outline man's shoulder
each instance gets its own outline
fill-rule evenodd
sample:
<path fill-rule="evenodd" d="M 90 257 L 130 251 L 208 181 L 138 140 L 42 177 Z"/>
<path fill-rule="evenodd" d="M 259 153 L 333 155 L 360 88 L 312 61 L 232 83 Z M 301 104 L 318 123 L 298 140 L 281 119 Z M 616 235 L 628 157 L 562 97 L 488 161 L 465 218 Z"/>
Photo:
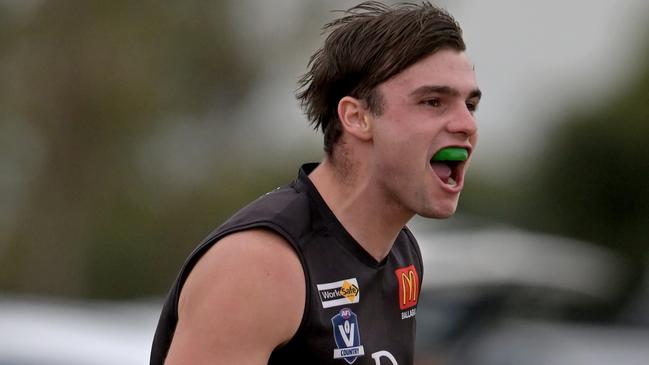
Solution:
<path fill-rule="evenodd" d="M 298 257 L 285 238 L 271 230 L 255 228 L 234 233 L 223 237 L 217 245 L 213 245 L 204 255 L 199 264 L 205 267 L 206 272 L 214 273 L 222 277 L 228 277 L 227 272 L 236 269 L 253 276 L 271 268 L 278 270 L 285 267 L 287 262 L 299 263 L 294 268 L 300 268 Z M 219 270 L 226 270 L 220 273 Z M 296 271 L 301 273 L 301 269 Z"/>
<path fill-rule="evenodd" d="M 307 192 L 297 190 L 293 183 L 286 186 L 277 188 L 261 196 L 241 209 L 236 213 L 221 226 L 218 230 L 228 230 L 251 226 L 267 227 L 279 231 L 285 236 L 294 237 L 299 237 L 301 231 L 308 226 L 309 212 L 311 208 Z"/>
<path fill-rule="evenodd" d="M 248 210 L 252 210 L 269 214 L 280 212 L 298 202 L 307 202 L 307 195 L 296 188 L 294 183 L 291 183 L 282 187 L 278 187 L 262 195 L 255 200 L 244 207 L 240 212 L 244 212 Z"/>

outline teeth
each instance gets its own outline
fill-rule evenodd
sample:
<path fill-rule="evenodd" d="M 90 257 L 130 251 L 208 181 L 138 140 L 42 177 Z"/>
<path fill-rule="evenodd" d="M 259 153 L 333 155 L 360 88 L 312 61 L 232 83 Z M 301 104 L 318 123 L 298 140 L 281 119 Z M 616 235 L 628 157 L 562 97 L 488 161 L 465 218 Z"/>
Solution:
<path fill-rule="evenodd" d="M 447 181 L 447 184 L 452 186 L 456 186 L 457 184 L 455 180 L 451 177 L 449 177 Z"/>

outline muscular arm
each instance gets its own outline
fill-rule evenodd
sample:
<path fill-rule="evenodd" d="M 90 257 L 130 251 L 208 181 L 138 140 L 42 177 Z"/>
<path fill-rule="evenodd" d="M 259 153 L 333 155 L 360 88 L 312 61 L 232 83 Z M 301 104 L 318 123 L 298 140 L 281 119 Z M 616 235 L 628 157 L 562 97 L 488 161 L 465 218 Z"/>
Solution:
<path fill-rule="evenodd" d="M 250 230 L 226 236 L 202 257 L 192 271 L 182 289 L 179 302 L 179 319 L 165 365 L 196 364 L 220 364 L 261 365 L 266 364 L 271 353 L 275 347 L 290 340 L 297 330 L 303 314 L 305 299 L 305 277 L 299 258 L 284 238 L 272 232 L 263 230 Z"/>

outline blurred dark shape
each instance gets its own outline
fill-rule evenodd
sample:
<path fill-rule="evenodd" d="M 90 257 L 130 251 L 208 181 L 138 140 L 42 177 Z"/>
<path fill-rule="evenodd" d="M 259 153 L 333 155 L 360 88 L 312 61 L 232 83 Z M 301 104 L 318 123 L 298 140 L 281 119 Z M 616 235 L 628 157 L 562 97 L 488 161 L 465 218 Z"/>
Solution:
<path fill-rule="evenodd" d="M 646 107 L 649 103 L 649 68 L 644 68 L 614 97 L 606 104 L 576 113 L 569 122 L 562 125 L 552 138 L 553 144 L 542 157 L 538 169 L 533 173 L 535 183 L 531 184 L 533 194 L 529 202 L 542 214 L 526 215 L 526 226 L 590 241 L 612 249 L 622 254 L 627 259 L 632 273 L 625 284 L 621 285 L 620 306 L 643 278 L 641 274 L 649 263 L 649 150 L 646 143 L 649 139 L 649 111 Z"/>
<path fill-rule="evenodd" d="M 649 157 L 649 111 L 646 107 L 649 103 L 649 69 L 645 69 L 610 104 L 579 113 L 568 123 L 563 124 L 553 138 L 554 143 L 542 158 L 542 163 L 537 173 L 538 189 L 546 192 L 545 198 L 536 200 L 541 211 L 546 211 L 537 224 L 551 231 L 558 232 L 596 242 L 623 252 L 631 259 L 641 261 L 649 259 Z"/>

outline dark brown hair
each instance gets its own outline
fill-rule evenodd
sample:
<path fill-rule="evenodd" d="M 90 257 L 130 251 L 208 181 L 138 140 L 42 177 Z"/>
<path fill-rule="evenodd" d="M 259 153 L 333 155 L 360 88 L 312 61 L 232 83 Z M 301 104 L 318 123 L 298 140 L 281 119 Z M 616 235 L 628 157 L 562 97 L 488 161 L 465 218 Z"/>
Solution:
<path fill-rule="evenodd" d="M 309 120 L 315 129 L 322 129 L 324 136 L 324 149 L 329 156 L 333 156 L 333 147 L 342 134 L 341 124 L 337 114 L 337 103 L 345 96 L 351 96 L 364 101 L 371 112 L 379 116 L 382 111 L 382 97 L 376 90 L 377 86 L 428 55 L 442 49 L 453 49 L 464 52 L 465 47 L 460 26 L 450 14 L 426 1 L 420 4 L 402 3 L 391 6 L 375 1 L 370 1 L 362 3 L 343 12 L 344 16 L 325 25 L 322 30 L 329 33 L 322 48 L 317 51 L 311 58 L 308 65 L 309 70 L 300 78 L 297 97 Z"/>

